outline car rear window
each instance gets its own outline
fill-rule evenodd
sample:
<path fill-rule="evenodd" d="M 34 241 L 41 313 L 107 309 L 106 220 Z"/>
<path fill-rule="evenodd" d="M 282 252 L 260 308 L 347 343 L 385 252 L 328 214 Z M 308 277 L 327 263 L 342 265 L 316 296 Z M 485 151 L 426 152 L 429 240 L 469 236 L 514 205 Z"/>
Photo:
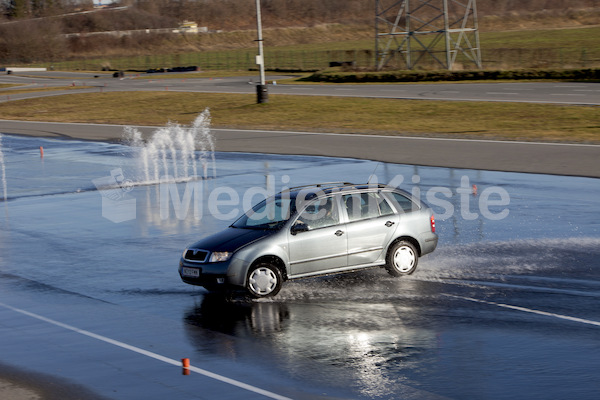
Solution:
<path fill-rule="evenodd" d="M 387 192 L 387 193 L 398 207 L 401 211 L 405 212 L 410 212 L 415 211 L 420 209 L 420 207 L 410 199 L 402 194 L 395 192 Z"/>

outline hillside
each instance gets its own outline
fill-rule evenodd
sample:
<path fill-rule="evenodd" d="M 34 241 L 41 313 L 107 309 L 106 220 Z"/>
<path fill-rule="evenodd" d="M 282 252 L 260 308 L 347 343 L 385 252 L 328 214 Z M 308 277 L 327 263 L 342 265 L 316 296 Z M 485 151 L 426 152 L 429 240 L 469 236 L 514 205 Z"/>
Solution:
<path fill-rule="evenodd" d="M 247 48 L 254 47 L 253 37 L 255 28 L 255 0 L 182 0 L 177 2 L 166 0 L 140 0 L 123 3 L 132 6 L 64 16 L 66 11 L 75 11 L 65 6 L 40 10 L 33 7 L 39 0 L 20 0 L 12 3 L 32 2 L 18 18 L 5 9 L 3 14 L 5 21 L 0 24 L 0 60 L 12 63 L 32 63 L 103 56 L 148 55 L 208 50 Z M 334 42 L 368 40 L 372 39 L 375 12 L 373 0 L 261 0 L 266 43 L 271 47 Z M 580 27 L 600 24 L 600 0 L 477 0 L 481 32 L 550 27 Z M 190 20 L 221 34 L 179 35 L 141 33 L 137 34 L 90 35 L 90 33 L 167 28 L 176 28 L 183 20 Z M 270 35 L 271 29 L 286 27 L 302 28 L 273 31 Z M 381 0 L 382 4 L 392 4 L 397 0 Z M 85 34 L 76 37 L 67 34 Z M 63 15 L 51 17 L 54 13 Z M 50 4 L 62 4 L 57 1 Z"/>

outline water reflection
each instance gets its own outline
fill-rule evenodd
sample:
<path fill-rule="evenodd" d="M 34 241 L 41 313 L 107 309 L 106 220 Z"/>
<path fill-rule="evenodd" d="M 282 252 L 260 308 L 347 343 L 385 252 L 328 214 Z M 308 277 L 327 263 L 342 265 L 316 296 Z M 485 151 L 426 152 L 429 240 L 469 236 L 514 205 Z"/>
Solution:
<path fill-rule="evenodd" d="M 236 359 L 246 357 L 261 359 L 292 376 L 319 382 L 325 378 L 330 385 L 332 380 L 368 398 L 423 394 L 412 386 L 412 380 L 436 353 L 438 341 L 434 330 L 423 328 L 422 312 L 436 302 L 430 303 L 426 296 L 433 291 L 426 283 L 414 280 L 401 281 L 386 277 L 383 271 L 374 270 L 353 274 L 288 283 L 274 301 L 248 301 L 242 298 L 228 298 L 217 295 L 207 295 L 184 315 L 186 330 L 190 340 L 198 350 Z"/>
<path fill-rule="evenodd" d="M 122 169 L 125 179 L 136 183 L 129 195 L 135 198 L 137 213 L 134 219 L 119 224 L 134 228 L 141 237 L 150 237 L 156 233 L 174 235 L 195 233 L 193 240 L 227 226 L 246 209 L 260 200 L 259 191 L 266 191 L 265 176 L 271 176 L 275 192 L 287 187 L 329 181 L 365 182 L 370 177 L 372 182 L 397 185 L 428 202 L 436 214 L 440 238 L 440 246 L 485 241 L 567 237 L 596 237 L 600 232 L 600 226 L 592 223 L 600 210 L 598 179 L 441 168 L 381 163 L 371 161 L 339 158 L 233 153 L 175 153 L 165 144 L 162 148 L 148 144 L 150 150 L 143 155 L 145 147 L 137 148 L 126 145 L 18 137 L 3 134 L 0 149 L 3 153 L 5 165 L 19 165 L 6 171 L 6 178 L 1 193 L 10 186 L 10 199 L 35 198 L 45 201 L 52 195 L 73 196 L 88 203 L 88 212 L 82 224 L 103 216 L 100 201 L 92 203 L 88 197 L 102 199 L 92 182 L 118 168 Z M 495 188 L 504 189 L 509 197 L 507 205 L 488 204 L 489 211 L 496 216 L 506 209 L 509 214 L 499 220 L 492 220 L 481 213 L 481 206 L 484 192 Z M 174 174 L 182 179 L 169 187 L 169 196 L 162 203 L 159 183 L 153 181 L 157 174 Z M 209 133 L 203 124 L 195 128 L 196 139 L 210 147 Z M 214 173 L 206 180 L 187 179 L 195 174 L 204 177 L 201 160 L 208 161 Z M 39 162 L 39 146 L 45 149 L 44 162 Z M 565 213 L 565 204 L 579 211 Z M 181 140 L 195 136 L 186 131 Z M 427 196 L 437 190 L 433 203 Z M 493 196 L 489 199 L 497 203 L 502 199 Z M 472 185 L 477 185 L 477 194 L 472 193 Z M 178 140 L 174 139 L 166 144 L 174 145 Z M 180 213 L 175 213 L 175 203 L 179 208 Z M 219 170 L 217 178 L 213 170 Z M 560 215 L 552 219 L 548 215 Z"/>
<path fill-rule="evenodd" d="M 424 387 L 452 398 L 511 398 L 571 398 L 575 390 L 597 394 L 592 374 L 598 370 L 597 337 L 586 327 L 585 335 L 573 334 L 572 326 L 511 312 L 496 312 L 477 304 L 458 304 L 440 296 L 441 292 L 483 298 L 495 295 L 498 302 L 508 302 L 599 321 L 597 304 L 600 238 L 600 186 L 597 179 L 382 164 L 376 172 L 385 184 L 403 177 L 402 188 L 423 193 L 434 187 L 447 187 L 452 196 L 445 198 L 457 213 L 437 222 L 441 248 L 421 260 L 416 275 L 397 281 L 378 269 L 349 275 L 288 283 L 273 302 L 226 301 L 210 296 L 193 296 L 197 304 L 187 304 L 194 289 L 183 284 L 177 275 L 177 260 L 184 246 L 231 223 L 210 212 L 210 194 L 229 186 L 240 200 L 251 187 L 265 187 L 265 175 L 274 175 L 277 188 L 326 181 L 364 181 L 377 164 L 371 161 L 314 157 L 229 153 L 216 154 L 218 178 L 202 181 L 202 190 L 192 192 L 188 218 L 179 219 L 173 211 L 168 218 L 161 218 L 159 186 L 135 186 L 131 194 L 137 201 L 137 219 L 116 224 L 102 217 L 101 197 L 91 182 L 120 166 L 128 179 L 138 167 L 132 149 L 123 145 L 2 136 L 2 145 L 10 197 L 5 206 L 12 219 L 0 217 L 0 268 L 4 272 L 95 298 L 146 310 L 151 308 L 171 317 L 180 306 L 186 334 L 198 352 L 213 353 L 232 360 L 246 359 L 246 365 L 265 364 L 305 382 L 351 388 L 352 397 L 429 398 Z M 466 176 L 480 191 L 493 186 L 505 188 L 510 195 L 510 214 L 502 220 L 464 219 L 461 212 L 464 204 L 473 212 L 481 197 L 457 189 L 469 189 L 461 180 Z M 220 204 L 219 213 L 242 212 L 243 204 Z M 560 375 L 540 391 L 530 382 Z M 193 217 L 193 201 L 206 211 L 199 220 Z M 32 249 L 45 256 L 43 265 L 28 256 Z M 177 183 L 181 202 L 189 182 Z M 39 158 L 39 145 L 46 149 L 43 163 Z M 484 392 L 490 381 L 495 387 Z M 432 204 L 437 214 L 444 211 Z"/>
<path fill-rule="evenodd" d="M 5 164 L 3 151 L 2 146 L 2 136 L 0 133 L 0 181 L 2 185 L 2 198 L 4 202 L 6 202 L 8 198 L 8 192 L 6 176 Z"/>
<path fill-rule="evenodd" d="M 593 320 L 597 320 L 599 248 L 597 239 L 551 239 L 500 243 L 472 244 L 445 250 L 422 258 L 416 274 L 399 279 L 393 278 L 378 268 L 342 275 L 287 282 L 277 297 L 270 301 L 249 301 L 240 297 L 229 298 L 206 295 L 184 313 L 185 330 L 192 345 L 201 353 L 223 356 L 231 360 L 250 360 L 268 365 L 293 377 L 323 384 L 334 382 L 358 395 L 352 398 L 438 398 L 437 394 L 451 398 L 478 398 L 489 382 L 516 381 L 515 386 L 502 386 L 489 398 L 508 398 L 518 393 L 533 398 L 546 386 L 530 386 L 531 382 L 545 379 L 547 370 L 533 367 L 514 370 L 514 364 L 537 362 L 552 373 L 560 373 L 563 356 L 550 354 L 557 341 L 569 342 L 575 326 L 565 326 L 551 318 L 539 318 L 459 301 L 454 295 L 490 299 L 500 302 L 543 302 L 539 309 L 552 309 L 553 302 Z M 596 359 L 580 353 L 578 369 L 585 372 Z M 581 327 L 585 337 L 589 337 L 588 327 Z"/>
<path fill-rule="evenodd" d="M 228 295 L 208 293 L 204 296 L 199 306 L 193 308 L 184 318 L 187 323 L 210 330 L 240 337 L 250 336 L 269 337 L 275 332 L 281 332 L 284 320 L 289 319 L 289 311 L 286 303 L 266 302 L 255 302 L 242 300 L 234 301 Z"/>

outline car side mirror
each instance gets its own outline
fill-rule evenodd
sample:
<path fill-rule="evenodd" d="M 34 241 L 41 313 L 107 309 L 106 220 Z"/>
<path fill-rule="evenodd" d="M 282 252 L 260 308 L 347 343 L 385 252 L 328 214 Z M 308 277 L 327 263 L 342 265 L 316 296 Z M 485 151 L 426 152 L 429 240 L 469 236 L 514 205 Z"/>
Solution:
<path fill-rule="evenodd" d="M 299 222 L 301 223 L 296 222 L 292 227 L 291 230 L 291 234 L 294 235 L 301 232 L 307 232 L 309 229 L 308 225 L 304 224 L 306 223 Z"/>

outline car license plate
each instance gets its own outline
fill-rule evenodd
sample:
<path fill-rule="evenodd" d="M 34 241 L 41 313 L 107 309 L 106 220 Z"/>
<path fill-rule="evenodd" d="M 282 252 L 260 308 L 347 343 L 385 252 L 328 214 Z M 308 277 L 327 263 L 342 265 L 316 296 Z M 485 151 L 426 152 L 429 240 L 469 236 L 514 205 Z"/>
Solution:
<path fill-rule="evenodd" d="M 182 275 L 188 277 L 193 277 L 198 278 L 200 275 L 200 270 L 195 268 L 182 267 Z"/>

